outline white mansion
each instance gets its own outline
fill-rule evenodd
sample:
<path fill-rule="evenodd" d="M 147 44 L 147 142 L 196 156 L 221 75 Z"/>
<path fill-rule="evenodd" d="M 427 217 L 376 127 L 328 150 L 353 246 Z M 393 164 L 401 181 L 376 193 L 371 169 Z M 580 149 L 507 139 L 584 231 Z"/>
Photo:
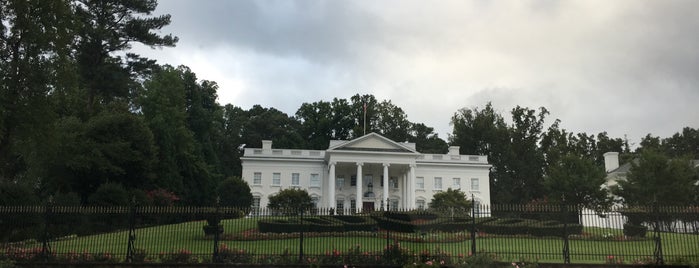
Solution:
<path fill-rule="evenodd" d="M 490 204 L 489 179 L 490 166 L 485 155 L 459 155 L 459 147 L 449 147 L 449 154 L 422 154 L 417 152 L 414 143 L 403 143 L 392 141 L 374 132 L 350 141 L 338 140 L 331 141 L 327 150 L 272 149 L 272 141 L 262 140 L 262 148 L 246 148 L 242 159 L 242 177 L 250 186 L 254 198 L 252 207 L 266 207 L 269 196 L 287 188 L 300 188 L 308 191 L 317 207 L 334 208 L 339 212 L 349 210 L 354 211 L 384 209 L 404 209 L 425 208 L 435 193 L 451 188 L 463 191 L 470 200 L 472 194 L 476 202 L 483 204 Z"/>

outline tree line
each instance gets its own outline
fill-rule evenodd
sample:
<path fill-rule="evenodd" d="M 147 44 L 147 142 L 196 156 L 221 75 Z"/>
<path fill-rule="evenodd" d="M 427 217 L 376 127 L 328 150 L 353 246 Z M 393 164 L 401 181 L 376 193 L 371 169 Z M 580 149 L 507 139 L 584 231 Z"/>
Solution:
<path fill-rule="evenodd" d="M 556 180 L 564 177 L 568 161 L 583 161 L 580 170 L 594 170 L 593 174 L 575 177 L 581 180 L 598 182 L 604 151 L 622 151 L 622 161 L 630 161 L 638 153 L 651 150 L 671 158 L 699 159 L 699 135 L 696 129 L 686 128 L 669 138 L 646 136 L 636 151 L 630 151 L 628 140 L 610 137 L 604 132 L 594 135 L 570 132 L 560 127 L 560 120 L 546 126 L 549 110 L 516 107 L 511 110 L 512 123 L 506 123 L 505 118 L 488 103 L 482 108 L 465 108 L 456 112 L 451 119 L 453 131 L 445 141 L 428 124 L 409 121 L 405 111 L 388 100 L 378 100 L 372 95 L 357 94 L 347 99 L 340 98 L 301 104 L 295 114 L 289 115 L 272 107 L 254 106 L 247 110 L 231 104 L 222 105 L 217 102 L 218 85 L 214 81 L 200 80 L 189 67 L 163 64 L 130 52 L 131 46 L 138 43 L 155 48 L 176 46 L 177 36 L 158 33 L 171 22 L 170 15 L 153 16 L 157 0 L 122 1 L 109 0 L 0 0 L 0 176 L 1 204 L 36 203 L 53 196 L 70 203 L 91 204 L 103 202 L 122 203 L 129 199 L 106 197 L 127 195 L 139 196 L 152 202 L 206 205 L 213 203 L 224 179 L 241 176 L 240 158 L 244 147 L 260 147 L 263 139 L 274 140 L 274 145 L 280 148 L 326 149 L 331 139 L 347 140 L 361 136 L 365 132 L 375 132 L 397 141 L 414 142 L 421 153 L 447 153 L 449 145 L 461 146 L 461 154 L 486 154 L 493 165 L 491 172 L 492 203 L 518 203 L 559 197 Z"/>

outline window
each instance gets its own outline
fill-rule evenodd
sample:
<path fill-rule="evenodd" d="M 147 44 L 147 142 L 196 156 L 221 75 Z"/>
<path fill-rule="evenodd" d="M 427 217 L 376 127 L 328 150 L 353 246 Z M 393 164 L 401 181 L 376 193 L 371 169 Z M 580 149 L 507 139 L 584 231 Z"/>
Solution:
<path fill-rule="evenodd" d="M 342 188 L 344 185 L 344 177 L 337 177 L 336 180 L 336 188 L 342 189 Z"/>
<path fill-rule="evenodd" d="M 389 182 L 390 186 L 391 187 L 395 189 L 396 189 L 400 188 L 398 186 L 398 182 L 396 178 L 391 178 Z"/>
<path fill-rule="evenodd" d="M 454 189 L 460 189 L 461 187 L 461 183 L 460 178 L 453 178 L 453 182 L 452 187 Z"/>
<path fill-rule="evenodd" d="M 441 190 L 442 188 L 442 178 L 440 177 L 435 177 L 434 180 L 434 189 L 437 190 Z"/>
<path fill-rule="evenodd" d="M 252 202 L 252 211 L 254 215 L 258 215 L 259 214 L 260 206 L 260 197 L 258 196 L 254 196 Z"/>
<path fill-rule="evenodd" d="M 417 200 L 416 203 L 417 208 L 421 210 L 424 209 L 425 209 L 425 200 Z"/>
<path fill-rule="evenodd" d="M 399 201 L 397 199 L 393 199 L 391 200 L 390 201 L 389 210 L 394 211 L 396 211 L 397 210 L 399 205 Z"/>
<path fill-rule="evenodd" d="M 262 176 L 261 172 L 255 172 L 254 175 L 253 184 L 258 185 L 262 184 Z"/>
<path fill-rule="evenodd" d="M 280 182 L 281 174 L 279 173 L 273 173 L 272 185 L 277 185 L 277 186 L 281 184 Z"/>
<path fill-rule="evenodd" d="M 423 189 L 424 189 L 424 178 L 422 177 L 417 177 L 416 180 L 416 189 L 420 190 Z"/>
<path fill-rule="evenodd" d="M 357 181 L 357 177 L 356 175 L 352 175 L 351 178 L 350 186 L 356 186 Z"/>
<path fill-rule="evenodd" d="M 479 182 L 478 178 L 472 178 L 471 181 L 471 191 L 479 191 Z"/>
<path fill-rule="evenodd" d="M 292 177 L 291 184 L 293 186 L 299 186 L 300 184 L 299 177 L 299 173 L 292 173 Z"/>
<path fill-rule="evenodd" d="M 344 210 L 344 201 L 343 199 L 340 199 L 336 200 L 336 212 L 339 214 L 343 214 Z"/>
<path fill-rule="evenodd" d="M 352 199 L 351 201 L 350 199 L 350 209 L 352 212 L 356 211 L 356 200 Z"/>
<path fill-rule="evenodd" d="M 319 174 L 311 174 L 310 181 L 310 187 L 320 187 L 320 181 Z"/>
<path fill-rule="evenodd" d="M 313 208 L 318 208 L 319 201 L 319 197 L 315 196 L 314 195 L 311 199 L 313 206 Z"/>
<path fill-rule="evenodd" d="M 380 178 L 380 186 L 383 187 L 384 185 L 383 179 L 383 175 L 381 175 Z"/>

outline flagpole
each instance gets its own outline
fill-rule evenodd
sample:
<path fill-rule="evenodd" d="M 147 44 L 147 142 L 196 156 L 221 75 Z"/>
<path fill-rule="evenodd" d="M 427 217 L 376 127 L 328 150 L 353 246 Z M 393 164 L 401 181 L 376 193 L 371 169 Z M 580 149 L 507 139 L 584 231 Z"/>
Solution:
<path fill-rule="evenodd" d="M 366 135 L 366 120 L 367 106 L 365 102 L 363 105 L 364 116 L 363 125 L 363 135 Z"/>

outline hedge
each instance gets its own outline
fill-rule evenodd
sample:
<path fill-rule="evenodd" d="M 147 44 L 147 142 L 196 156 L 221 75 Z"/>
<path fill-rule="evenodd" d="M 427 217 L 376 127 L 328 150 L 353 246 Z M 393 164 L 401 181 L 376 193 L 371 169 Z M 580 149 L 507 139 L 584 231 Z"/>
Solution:
<path fill-rule="evenodd" d="M 512 218 L 501 218 L 495 220 L 484 222 L 478 225 L 479 231 L 492 234 L 509 235 L 522 235 L 545 236 L 563 236 L 563 231 L 565 226 L 567 235 L 582 233 L 583 226 L 579 224 L 567 224 L 567 226 L 557 221 L 538 221 L 530 219 Z"/>

